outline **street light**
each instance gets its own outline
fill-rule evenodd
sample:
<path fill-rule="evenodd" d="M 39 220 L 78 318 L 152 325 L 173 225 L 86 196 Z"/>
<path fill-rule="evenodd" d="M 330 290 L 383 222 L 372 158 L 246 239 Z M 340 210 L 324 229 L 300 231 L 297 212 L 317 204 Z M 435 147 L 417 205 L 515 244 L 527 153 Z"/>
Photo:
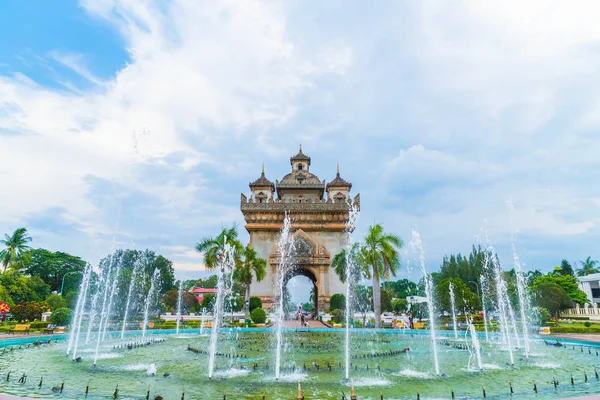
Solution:
<path fill-rule="evenodd" d="M 65 277 L 70 274 L 79 273 L 81 274 L 81 271 L 70 271 L 72 272 L 68 272 L 63 276 L 62 281 L 60 293 L 61 297 L 63 293 Z"/>

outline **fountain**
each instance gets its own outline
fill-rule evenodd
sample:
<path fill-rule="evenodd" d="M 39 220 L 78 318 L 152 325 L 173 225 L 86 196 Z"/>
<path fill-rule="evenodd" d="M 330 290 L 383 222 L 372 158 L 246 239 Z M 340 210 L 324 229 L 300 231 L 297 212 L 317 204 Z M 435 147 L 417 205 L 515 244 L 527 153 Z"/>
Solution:
<path fill-rule="evenodd" d="M 115 257 L 110 255 L 108 263 L 108 268 L 106 268 L 103 278 L 102 284 L 103 288 L 103 297 L 102 306 L 100 314 L 100 319 L 97 336 L 96 342 L 96 346 L 94 360 L 94 366 L 96 365 L 99 353 L 101 338 L 101 329 L 103 325 L 105 318 L 108 318 L 106 311 L 107 300 L 109 288 L 110 280 L 112 272 L 114 265 L 113 261 Z"/>
<path fill-rule="evenodd" d="M 525 357 L 529 359 L 529 351 L 530 353 L 529 342 L 528 311 L 529 302 L 527 298 L 526 286 L 521 264 L 520 260 L 517 254 L 515 245 L 516 235 L 514 227 L 514 206 L 511 200 L 507 200 L 507 205 L 509 209 L 511 230 L 511 246 L 515 271 L 519 304 L 519 308 L 522 327 L 523 341 L 524 343 Z"/>
<path fill-rule="evenodd" d="M 72 360 L 76 360 L 76 356 L 80 337 L 81 327 L 83 316 L 85 312 L 86 298 L 90 282 L 91 274 L 91 265 L 87 264 L 82 280 L 85 284 L 83 286 L 79 296 L 82 298 L 79 311 L 79 314 L 75 320 L 75 328 L 73 329 L 75 337 L 73 351 L 72 356 Z"/>
<path fill-rule="evenodd" d="M 345 273 L 346 287 L 345 334 L 345 347 L 344 351 L 345 355 L 345 379 L 348 380 L 350 371 L 350 336 L 351 318 L 353 318 L 353 288 L 355 272 L 355 266 L 354 255 L 351 254 L 353 247 L 352 233 L 358 219 L 359 213 L 358 207 L 354 204 L 350 204 L 349 209 L 349 217 L 346 226 L 347 239 L 346 250 L 346 268 Z"/>
<path fill-rule="evenodd" d="M 437 344 L 435 324 L 435 308 L 433 302 L 433 284 L 431 275 L 427 273 L 425 263 L 425 257 L 424 248 L 418 232 L 413 229 L 412 234 L 411 247 L 417 251 L 425 285 L 425 290 L 429 315 L 429 328 L 433 352 L 435 371 L 436 375 L 440 375 Z"/>
<path fill-rule="evenodd" d="M 291 232 L 291 222 L 289 214 L 286 213 L 278 244 L 280 263 L 278 268 L 279 272 L 276 283 L 277 287 L 276 332 L 275 333 L 276 337 L 275 359 L 275 379 L 278 380 L 280 378 L 283 328 L 285 312 L 284 307 L 284 285 L 285 275 L 290 267 L 288 259 L 294 248 L 293 239 Z"/>
<path fill-rule="evenodd" d="M 483 318 L 485 335 L 486 342 L 489 342 L 488 322 L 486 302 L 486 293 L 488 292 L 487 279 L 483 273 L 480 277 L 481 289 L 482 315 Z M 488 262 L 488 251 L 485 252 L 485 257 L 484 270 L 488 269 L 487 268 Z"/>
<path fill-rule="evenodd" d="M 227 289 L 225 273 L 231 273 L 234 263 L 234 249 L 227 241 L 227 237 L 225 237 L 223 247 L 220 252 L 219 257 L 219 265 L 217 269 L 218 280 L 217 283 L 217 293 L 214 305 L 212 329 L 210 338 L 208 368 L 208 377 L 212 378 L 214 373 L 216 357 L 218 330 L 222 323 L 224 308 L 224 303 L 225 293 Z"/>
<path fill-rule="evenodd" d="M 199 335 L 202 336 L 203 334 L 204 325 L 205 321 L 206 309 L 204 308 L 202 308 L 200 324 L 199 331 Z"/>
<path fill-rule="evenodd" d="M 497 297 L 497 309 L 500 314 L 500 322 L 503 338 L 506 342 L 510 360 L 510 365 L 514 365 L 514 359 L 511 341 L 507 313 L 508 315 L 508 309 L 507 302 L 509 302 L 506 288 L 506 284 L 502 276 L 502 270 L 496 256 L 494 249 L 490 246 L 488 250 L 490 253 L 491 262 L 495 276 Z"/>
<path fill-rule="evenodd" d="M 176 326 L 176 335 L 179 335 L 180 322 L 181 316 L 181 306 L 182 298 L 183 286 L 183 282 L 184 281 L 180 280 L 178 292 L 177 308 L 176 319 L 177 317 Z"/>
<path fill-rule="evenodd" d="M 562 398 L 600 392 L 600 382 L 593 368 L 600 346 L 576 341 L 547 341 L 533 334 L 526 338 L 519 319 L 521 299 L 508 297 L 506 277 L 493 247 L 486 246 L 484 266 L 480 280 L 485 339 L 476 322 L 470 317 L 466 330 L 460 332 L 458 321 L 462 306 L 456 284 L 449 287 L 454 330 L 437 330 L 432 278 L 426 267 L 424 247 L 416 230 L 410 243 L 417 253 L 424 284 L 425 298 L 417 299 L 427 303 L 430 329 L 354 329 L 352 306 L 357 295 L 352 257 L 346 258 L 346 299 L 345 329 L 311 328 L 309 332 L 285 327 L 283 321 L 285 303 L 281 295 L 275 301 L 274 326 L 266 328 L 221 328 L 231 290 L 231 272 L 234 265 L 234 250 L 225 238 L 219 261 L 216 301 L 211 334 L 204 335 L 204 322 L 208 319 L 206 309 L 201 311 L 199 331 L 178 323 L 163 331 L 148 327 L 161 288 L 159 269 L 153 269 L 148 277 L 143 271 L 151 266 L 140 260 L 128 265 L 118 254 L 108 257 L 95 271 L 89 265 L 84 272 L 68 338 L 57 334 L 47 342 L 35 336 L 0 342 L 0 368 L 5 374 L 0 381 L 0 392 L 29 397 L 52 397 L 58 395 L 70 399 L 90 398 L 146 398 L 221 398 L 227 388 L 227 398 L 264 398 L 268 400 L 298 396 L 296 382 L 304 380 L 301 396 L 330 400 L 351 396 L 358 398 L 464 398 L 499 398 L 509 393 L 518 399 Z M 286 216 L 279 243 L 279 288 L 281 292 L 295 253 L 290 217 Z M 178 282 L 177 321 L 181 320 L 183 308 L 183 282 Z M 127 320 L 142 321 L 142 329 L 127 331 Z M 114 338 L 110 331 L 118 314 L 120 318 Z M 357 221 L 351 210 L 347 231 Z M 494 311 L 499 315 L 499 332 L 495 332 Z M 349 231 L 346 249 L 352 251 L 352 238 Z M 440 361 L 448 375 L 440 373 Z M 178 336 L 188 337 L 184 346 Z M 529 361 L 512 368 L 527 357 Z"/>
<path fill-rule="evenodd" d="M 469 324 L 469 330 L 472 342 L 473 347 L 475 350 L 476 357 L 479 370 L 482 370 L 483 368 L 482 360 L 481 355 L 481 347 L 477 333 L 475 327 L 470 319 Z"/>
<path fill-rule="evenodd" d="M 453 327 L 455 339 L 458 340 L 458 334 L 457 323 L 455 305 L 455 300 L 454 287 L 452 283 L 450 281 L 449 288 L 451 306 L 451 310 L 453 322 Z"/>
<path fill-rule="evenodd" d="M 129 285 L 124 314 L 122 325 L 121 335 L 120 338 L 124 339 L 125 332 L 130 310 L 132 296 L 136 282 L 137 277 L 142 266 L 141 258 L 134 261 L 134 265 Z"/>
<path fill-rule="evenodd" d="M 148 291 L 145 303 L 144 316 L 143 321 L 142 334 L 142 338 L 145 338 L 149 320 L 149 314 L 151 306 L 153 305 L 157 282 L 160 277 L 160 271 L 156 267 L 152 275 L 150 287 Z"/>
<path fill-rule="evenodd" d="M 78 299 L 76 305 L 75 312 L 73 316 L 73 321 L 80 321 L 83 314 L 83 310 L 85 305 L 85 293 L 89 285 L 89 281 L 91 276 L 91 265 L 86 265 L 86 266 L 80 286 Z M 70 331 L 66 353 L 67 357 L 70 354 L 73 344 L 76 333 L 76 328 Z M 80 325 L 77 322 L 76 325 Z"/>

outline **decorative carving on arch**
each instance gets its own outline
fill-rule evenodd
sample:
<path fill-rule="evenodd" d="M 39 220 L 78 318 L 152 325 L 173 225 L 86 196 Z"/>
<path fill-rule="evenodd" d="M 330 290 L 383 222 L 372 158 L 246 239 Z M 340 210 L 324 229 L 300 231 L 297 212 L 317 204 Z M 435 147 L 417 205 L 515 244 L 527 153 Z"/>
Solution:
<path fill-rule="evenodd" d="M 290 264 L 295 265 L 329 265 L 331 260 L 330 254 L 326 247 L 318 242 L 311 236 L 299 228 L 293 235 L 294 245 L 294 251 L 290 255 L 293 259 Z M 269 258 L 270 264 L 277 265 L 281 263 L 279 249 L 278 245 L 276 245 L 271 252 Z"/>

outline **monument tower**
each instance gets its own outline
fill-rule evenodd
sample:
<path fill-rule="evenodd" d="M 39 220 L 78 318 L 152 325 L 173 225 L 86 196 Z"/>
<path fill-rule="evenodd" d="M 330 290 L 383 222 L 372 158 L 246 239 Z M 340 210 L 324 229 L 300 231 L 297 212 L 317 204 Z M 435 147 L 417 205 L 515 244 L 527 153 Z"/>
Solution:
<path fill-rule="evenodd" d="M 328 183 L 310 172 L 311 158 L 304 154 L 300 145 L 299 152 L 290 158 L 291 172 L 273 183 L 265 177 L 264 166 L 259 178 L 249 184 L 251 192 L 250 198 L 241 194 L 241 209 L 246 223 L 245 227 L 250 236 L 250 244 L 260 257 L 267 260 L 267 271 L 266 278 L 260 282 L 253 281 L 251 286 L 252 296 L 261 297 L 265 309 L 271 308 L 275 300 L 275 289 L 280 262 L 277 246 L 286 211 L 290 216 L 296 251 L 293 262 L 294 268 L 285 275 L 285 283 L 294 276 L 301 275 L 308 277 L 313 282 L 315 293 L 314 299 L 316 312 L 327 310 L 332 294 L 345 292 L 345 288 L 336 273 L 330 268 L 331 260 L 347 243 L 346 224 L 348 220 L 350 205 L 360 208 L 360 197 L 358 193 L 352 200 L 350 193 L 353 184 L 342 179 L 338 168 L 335 178 Z"/>

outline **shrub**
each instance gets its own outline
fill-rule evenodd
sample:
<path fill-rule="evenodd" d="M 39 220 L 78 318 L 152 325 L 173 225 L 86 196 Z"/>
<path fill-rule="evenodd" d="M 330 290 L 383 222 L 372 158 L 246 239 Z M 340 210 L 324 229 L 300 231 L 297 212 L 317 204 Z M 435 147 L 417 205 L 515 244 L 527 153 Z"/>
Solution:
<path fill-rule="evenodd" d="M 249 311 L 250 313 L 256 309 L 258 308 L 262 308 L 262 301 L 259 297 L 254 296 L 249 298 Z"/>
<path fill-rule="evenodd" d="M 592 325 L 591 324 L 589 321 L 586 321 L 584 324 L 585 327 L 588 328 Z"/>
<path fill-rule="evenodd" d="M 50 321 L 55 325 L 64 326 L 68 325 L 71 319 L 72 315 L 72 310 L 68 308 L 59 308 L 52 313 L 50 317 Z"/>
<path fill-rule="evenodd" d="M 332 311 L 332 321 L 335 323 L 342 323 L 342 322 L 344 318 L 344 311 L 340 309 L 336 309 Z"/>
<path fill-rule="evenodd" d="M 403 312 L 407 309 L 408 303 L 409 302 L 405 299 L 393 299 L 392 304 L 394 312 L 399 313 Z"/>
<path fill-rule="evenodd" d="M 257 308 L 253 310 L 251 314 L 251 318 L 254 323 L 259 324 L 265 323 L 266 319 L 266 311 L 261 308 Z"/>
<path fill-rule="evenodd" d="M 214 305 L 216 298 L 215 294 L 211 293 L 209 293 L 204 295 L 202 303 L 202 307 L 206 309 L 207 312 L 213 312 L 214 306 Z"/>
<path fill-rule="evenodd" d="M 548 310 L 542 307 L 536 307 L 538 322 L 540 326 L 547 326 L 550 321 L 551 316 Z"/>
<path fill-rule="evenodd" d="M 41 314 L 46 311 L 47 307 L 45 303 L 35 302 L 30 302 L 28 303 L 20 303 L 16 305 L 11 309 L 11 313 L 14 315 L 15 320 L 20 321 L 33 321 L 41 318 Z"/>
<path fill-rule="evenodd" d="M 57 309 L 65 307 L 65 303 L 63 298 L 61 295 L 57 294 L 53 294 L 49 296 L 48 296 L 45 301 L 49 308 L 53 311 Z"/>
<path fill-rule="evenodd" d="M 330 309 L 333 313 L 334 310 L 344 310 L 346 306 L 346 300 L 344 295 L 342 294 L 335 294 L 331 297 L 330 302 Z"/>

